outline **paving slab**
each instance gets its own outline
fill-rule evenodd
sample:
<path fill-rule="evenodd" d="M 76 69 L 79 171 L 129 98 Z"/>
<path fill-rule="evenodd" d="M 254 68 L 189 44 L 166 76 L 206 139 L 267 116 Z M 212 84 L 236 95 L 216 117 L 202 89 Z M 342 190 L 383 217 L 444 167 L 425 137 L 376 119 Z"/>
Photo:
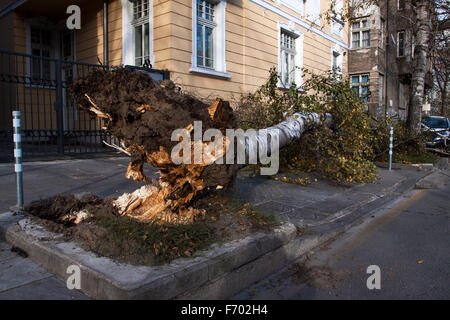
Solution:
<path fill-rule="evenodd" d="M 11 245 L 6 243 L 7 242 L 0 241 L 0 262 L 11 259 L 17 257 L 17 254 L 11 251 L 12 246 Z"/>
<path fill-rule="evenodd" d="M 64 282 L 54 276 L 35 281 L 26 285 L 19 286 L 12 289 L 0 292 L 0 300 L 75 300 L 88 300 L 89 298 L 77 290 L 69 290 Z"/>
<path fill-rule="evenodd" d="M 52 274 L 46 271 L 46 270 L 34 263 L 30 263 L 30 261 L 21 257 L 17 256 L 13 258 L 5 260 L 0 262 L 0 292 L 42 279 L 47 278 L 52 276 Z"/>

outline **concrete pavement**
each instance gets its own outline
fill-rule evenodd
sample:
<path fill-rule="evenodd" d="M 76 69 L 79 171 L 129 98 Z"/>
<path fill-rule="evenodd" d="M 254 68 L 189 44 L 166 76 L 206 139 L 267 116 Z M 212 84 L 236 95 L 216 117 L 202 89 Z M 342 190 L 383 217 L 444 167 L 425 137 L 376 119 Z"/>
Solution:
<path fill-rule="evenodd" d="M 409 170 L 395 170 L 390 172 L 381 169 L 379 173 L 381 178 L 377 183 L 356 185 L 350 188 L 336 185 L 329 182 L 320 180 L 306 187 L 278 182 L 264 177 L 247 178 L 245 172 L 241 173 L 234 188 L 230 191 L 233 197 L 252 203 L 268 213 L 273 213 L 282 221 L 289 221 L 302 228 L 309 228 L 309 232 L 325 232 L 338 226 L 351 223 L 366 213 L 368 209 L 394 199 L 405 190 L 413 186 L 417 180 L 429 173 L 425 171 Z M 128 158 L 99 158 L 86 160 L 67 160 L 47 162 L 24 163 L 24 189 L 26 202 L 64 193 L 90 192 L 100 196 L 113 196 L 134 190 L 140 185 L 135 182 L 124 179 L 124 175 Z M 8 251 L 8 245 L 3 243 L 2 254 L 7 258 L 0 261 L 0 269 L 4 275 L 0 282 L 6 285 L 0 287 L 0 298 L 19 298 L 23 292 L 24 297 L 45 298 L 64 297 L 68 299 L 85 297 L 83 295 L 68 290 L 62 281 L 47 273 L 29 259 L 20 257 Z M 0 187 L 1 193 L 0 212 L 7 211 L 9 207 L 15 204 L 15 179 L 12 164 L 0 164 Z M 54 294 L 46 296 L 39 294 L 32 295 L 32 292 L 39 292 L 39 288 Z M 147 168 L 149 172 L 154 172 L 154 168 Z M 55 287 L 55 291 L 47 289 Z"/>

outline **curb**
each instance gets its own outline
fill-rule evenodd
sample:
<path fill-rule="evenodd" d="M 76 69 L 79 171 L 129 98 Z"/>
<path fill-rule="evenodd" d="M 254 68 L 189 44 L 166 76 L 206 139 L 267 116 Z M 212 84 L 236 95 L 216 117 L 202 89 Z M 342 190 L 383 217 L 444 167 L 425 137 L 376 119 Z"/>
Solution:
<path fill-rule="evenodd" d="M 25 251 L 31 259 L 64 280 L 69 276 L 66 269 L 71 265 L 79 265 L 81 272 L 81 291 L 94 299 L 172 299 L 194 290 L 225 275 L 237 270 L 253 261 L 258 261 L 262 256 L 266 256 L 290 243 L 296 236 L 296 229 L 293 224 L 285 223 L 270 234 L 256 234 L 243 239 L 226 243 L 220 246 L 214 245 L 208 250 L 191 259 L 184 258 L 175 260 L 168 265 L 151 267 L 145 266 L 136 266 L 118 263 L 110 259 L 98 256 L 81 248 L 75 242 L 61 242 L 57 240 L 58 235 L 45 230 L 42 226 L 33 223 L 27 219 L 18 220 L 19 215 L 14 216 L 10 213 L 0 214 L 0 236 L 4 236 L 7 242 Z M 227 290 L 218 296 L 223 298 L 233 294 L 245 288 L 245 283 L 238 283 L 231 291 Z M 245 276 L 253 282 L 262 279 L 260 272 Z M 265 266 L 269 273 L 274 271 L 272 266 Z"/>
<path fill-rule="evenodd" d="M 392 163 L 392 169 L 395 170 L 402 169 L 417 170 L 421 171 L 422 170 L 432 170 L 436 165 L 437 164 L 429 163 L 424 163 L 410 164 L 396 163 Z M 390 164 L 383 162 L 374 162 L 374 163 L 377 167 L 384 168 L 388 168 Z"/>

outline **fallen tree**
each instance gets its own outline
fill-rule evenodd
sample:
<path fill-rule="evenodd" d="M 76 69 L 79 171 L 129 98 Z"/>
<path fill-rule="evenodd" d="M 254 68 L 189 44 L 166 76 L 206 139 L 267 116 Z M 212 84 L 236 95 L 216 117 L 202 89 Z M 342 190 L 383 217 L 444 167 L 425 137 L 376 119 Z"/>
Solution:
<path fill-rule="evenodd" d="M 236 129 L 237 123 L 234 113 L 228 102 L 218 99 L 212 105 L 208 105 L 189 95 L 181 93 L 171 81 L 156 82 L 143 73 L 131 71 L 125 68 L 120 68 L 110 71 L 98 70 L 76 81 L 71 88 L 80 108 L 87 110 L 94 116 L 105 119 L 106 125 L 105 129 L 119 140 L 121 144 L 112 146 L 131 157 L 125 176 L 138 181 L 145 181 L 147 185 L 130 194 L 124 194 L 113 202 L 120 215 L 128 215 L 142 221 L 177 224 L 192 222 L 196 216 L 205 213 L 190 206 L 190 203 L 202 194 L 214 188 L 228 188 L 233 182 L 239 167 L 235 160 L 230 164 L 219 164 L 215 161 L 225 155 L 231 142 L 226 137 L 226 129 Z M 317 114 L 311 113 L 307 115 L 295 114 L 289 119 L 266 130 L 264 135 L 259 132 L 253 137 L 246 137 L 241 143 L 245 144 L 245 158 L 257 151 L 258 146 L 263 146 L 268 154 L 276 151 L 270 149 L 270 141 L 277 140 L 280 148 L 299 138 L 304 131 L 321 123 L 323 119 Z M 194 121 L 201 121 L 203 134 L 207 129 L 219 129 L 225 140 L 202 141 L 197 139 L 189 143 L 192 150 L 209 148 L 215 150 L 209 158 L 203 157 L 199 162 L 194 159 L 195 152 L 191 152 L 189 163 L 176 164 L 172 161 L 171 151 L 181 141 L 172 141 L 173 132 L 178 129 L 185 129 L 189 134 L 193 133 Z M 157 181 L 146 176 L 143 170 L 145 162 L 159 169 L 159 177 Z M 220 149 L 215 148 L 220 143 Z"/>

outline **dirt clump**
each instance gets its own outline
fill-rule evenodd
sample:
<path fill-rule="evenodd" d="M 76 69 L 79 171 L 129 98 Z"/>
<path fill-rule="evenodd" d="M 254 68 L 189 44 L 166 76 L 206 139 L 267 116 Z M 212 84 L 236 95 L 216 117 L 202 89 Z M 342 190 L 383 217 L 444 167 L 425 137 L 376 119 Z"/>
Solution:
<path fill-rule="evenodd" d="M 205 215 L 197 216 L 192 223 L 179 225 L 142 222 L 131 217 L 118 214 L 117 210 L 113 205 L 113 199 L 102 199 L 92 195 L 85 195 L 79 198 L 72 195 L 61 195 L 33 202 L 25 208 L 35 222 L 39 223 L 50 231 L 63 234 L 65 241 L 76 241 L 84 248 L 99 255 L 111 258 L 118 261 L 138 265 L 154 265 L 168 262 L 179 257 L 190 257 L 202 250 L 206 249 L 213 243 L 220 243 L 243 238 L 255 232 L 270 232 L 278 224 L 273 216 L 266 215 L 250 205 L 230 198 L 225 194 L 218 192 L 203 197 L 195 203 L 195 209 L 204 211 Z M 89 212 L 86 218 L 76 223 L 74 217 L 75 212 Z M 72 220 L 66 219 L 71 216 Z"/>

